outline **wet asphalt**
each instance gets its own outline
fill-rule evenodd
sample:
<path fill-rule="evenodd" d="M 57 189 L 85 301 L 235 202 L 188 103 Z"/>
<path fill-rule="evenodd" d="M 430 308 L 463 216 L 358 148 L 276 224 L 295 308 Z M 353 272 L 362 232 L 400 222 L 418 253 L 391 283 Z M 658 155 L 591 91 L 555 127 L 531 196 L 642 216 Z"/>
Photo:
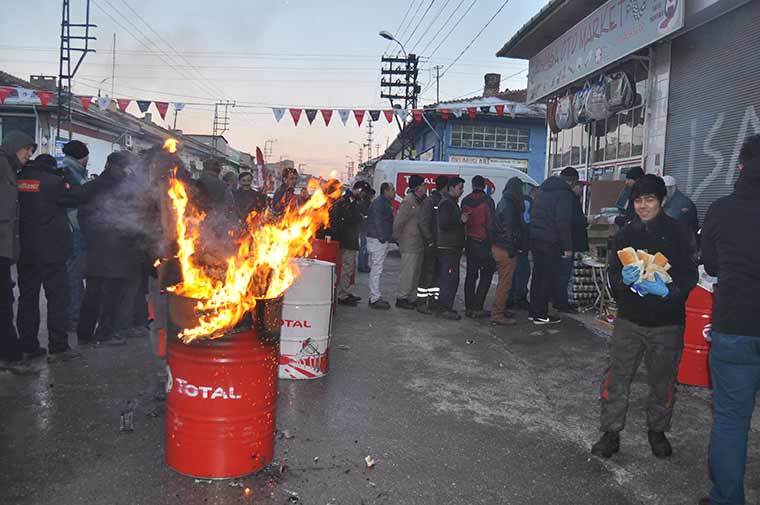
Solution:
<path fill-rule="evenodd" d="M 631 405 L 619 455 L 606 462 L 590 456 L 589 449 L 597 437 L 599 380 L 606 365 L 607 341 L 571 318 L 551 328 L 532 326 L 521 312 L 519 326 L 497 329 L 482 321 L 449 322 L 403 310 L 378 311 L 367 308 L 367 274 L 358 274 L 355 294 L 364 298 L 357 308 L 339 307 L 332 337 L 329 375 L 314 381 L 279 381 L 276 454 L 272 465 L 258 474 L 231 481 L 200 481 L 174 473 L 163 461 L 165 405 L 153 395 L 161 386 L 161 362 L 153 357 L 148 339 L 133 339 L 119 348 L 82 348 L 83 358 L 53 365 L 38 360 L 26 376 L 0 371 L 0 505 L 126 504 L 301 504 L 305 505 L 360 504 L 436 505 L 441 504 L 555 504 L 560 505 L 693 504 L 709 490 L 706 455 L 711 418 L 709 390 L 680 387 L 671 436 L 675 454 L 668 462 L 655 459 L 647 446 L 644 401 L 647 390 L 643 374 L 632 386 Z M 748 503 L 758 503 L 760 463 L 757 430 L 752 431 L 747 472 Z M 388 301 L 395 301 L 399 259 L 391 254 L 386 263 L 382 287 Z M 120 432 L 121 413 L 134 411 L 134 431 Z M 376 465 L 368 470 L 364 457 L 371 455 Z"/>

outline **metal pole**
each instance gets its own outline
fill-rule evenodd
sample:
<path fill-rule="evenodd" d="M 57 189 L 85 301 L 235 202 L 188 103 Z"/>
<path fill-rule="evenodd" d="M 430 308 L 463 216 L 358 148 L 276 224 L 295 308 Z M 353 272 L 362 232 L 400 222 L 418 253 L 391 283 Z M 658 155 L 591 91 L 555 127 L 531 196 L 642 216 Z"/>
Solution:
<path fill-rule="evenodd" d="M 440 103 L 440 70 L 441 66 L 440 65 L 436 65 L 435 67 L 436 71 L 436 103 Z"/>
<path fill-rule="evenodd" d="M 112 79 L 111 93 L 110 97 L 112 98 L 114 97 L 115 77 L 116 54 L 116 32 L 114 32 L 113 37 L 112 60 L 112 74 L 111 81 Z"/>

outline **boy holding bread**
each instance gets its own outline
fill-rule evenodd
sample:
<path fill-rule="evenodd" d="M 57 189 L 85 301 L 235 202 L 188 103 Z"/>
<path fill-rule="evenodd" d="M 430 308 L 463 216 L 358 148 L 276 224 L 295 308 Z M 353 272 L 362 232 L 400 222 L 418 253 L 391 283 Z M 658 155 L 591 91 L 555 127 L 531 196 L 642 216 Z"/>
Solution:
<path fill-rule="evenodd" d="M 631 383 L 642 360 L 647 370 L 649 389 L 647 404 L 648 439 L 653 453 L 657 458 L 668 458 L 673 452 L 665 434 L 670 428 L 675 396 L 675 381 L 682 348 L 686 298 L 698 279 L 693 236 L 687 228 L 666 215 L 661 206 L 666 194 L 665 183 L 660 177 L 649 174 L 640 178 L 630 192 L 637 216 L 617 233 L 609 257 L 609 275 L 618 305 L 618 314 L 610 344 L 610 365 L 603 379 L 601 389 L 601 430 L 604 434 L 591 450 L 594 455 L 609 458 L 619 450 L 621 432 L 624 428 Z"/>

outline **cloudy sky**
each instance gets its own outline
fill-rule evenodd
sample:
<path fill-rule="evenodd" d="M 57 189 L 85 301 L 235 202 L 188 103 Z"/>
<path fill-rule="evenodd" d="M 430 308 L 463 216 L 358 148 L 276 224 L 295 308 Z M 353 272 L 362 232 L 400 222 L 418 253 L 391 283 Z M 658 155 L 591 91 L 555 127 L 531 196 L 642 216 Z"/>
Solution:
<path fill-rule="evenodd" d="M 389 103 L 379 97 L 380 55 L 398 53 L 398 47 L 378 37 L 379 30 L 388 30 L 401 40 L 408 51 L 421 55 L 422 104 L 435 102 L 434 65 L 441 65 L 441 99 L 480 95 L 485 72 L 502 73 L 502 87 L 514 89 L 525 87 L 527 63 L 493 56 L 507 39 L 545 4 L 545 0 L 511 0 L 476 39 L 478 33 L 502 6 L 505 0 L 388 0 L 381 2 L 339 0 L 252 0 L 245 2 L 225 0 L 91 0 L 91 18 L 96 27 L 96 53 L 87 55 L 75 79 L 74 92 L 84 94 L 111 93 L 112 37 L 117 35 L 114 98 L 125 98 L 185 102 L 189 104 L 179 115 L 177 126 L 187 133 L 211 133 L 214 101 L 234 100 L 229 131 L 224 135 L 235 148 L 250 152 L 272 139 L 272 161 L 289 157 L 311 174 L 326 174 L 335 169 L 342 173 L 348 160 L 357 160 L 359 143 L 367 143 L 366 123 L 360 129 L 352 117 L 345 127 L 336 115 L 327 129 L 319 116 L 311 127 L 303 116 L 297 128 L 288 115 L 277 124 L 270 107 L 357 108 L 385 108 Z M 0 69 L 25 79 L 32 74 L 57 75 L 60 22 L 60 0 L 24 0 L 26 15 L 0 17 Z M 397 127 L 380 120 L 372 142 L 382 151 L 397 133 Z M 82 21 L 84 0 L 72 0 L 72 22 Z M 128 111 L 140 115 L 135 103 Z"/>

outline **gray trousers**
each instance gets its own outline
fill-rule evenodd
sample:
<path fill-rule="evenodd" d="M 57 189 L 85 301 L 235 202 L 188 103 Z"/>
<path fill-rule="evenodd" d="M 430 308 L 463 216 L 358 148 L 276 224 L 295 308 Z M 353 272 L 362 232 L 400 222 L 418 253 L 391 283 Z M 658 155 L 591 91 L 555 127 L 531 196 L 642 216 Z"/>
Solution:
<path fill-rule="evenodd" d="M 414 304 L 417 299 L 417 291 L 419 284 L 423 258 L 422 252 L 416 253 L 409 253 L 401 252 L 400 277 L 397 295 L 397 299 L 404 299 Z"/>
<path fill-rule="evenodd" d="M 354 274 L 356 268 L 357 254 L 357 250 L 341 249 L 341 274 L 338 286 L 338 298 L 343 299 L 347 297 L 350 293 L 351 279 Z"/>
<path fill-rule="evenodd" d="M 647 371 L 647 380 L 649 387 L 649 393 L 646 404 L 648 426 L 650 430 L 661 432 L 669 431 L 675 399 L 675 384 L 683 343 L 683 326 L 678 325 L 655 327 L 643 327 L 619 317 L 615 322 L 613 334 L 610 344 L 610 365 L 601 384 L 601 431 L 623 431 L 629 402 L 630 385 L 643 358 Z"/>

